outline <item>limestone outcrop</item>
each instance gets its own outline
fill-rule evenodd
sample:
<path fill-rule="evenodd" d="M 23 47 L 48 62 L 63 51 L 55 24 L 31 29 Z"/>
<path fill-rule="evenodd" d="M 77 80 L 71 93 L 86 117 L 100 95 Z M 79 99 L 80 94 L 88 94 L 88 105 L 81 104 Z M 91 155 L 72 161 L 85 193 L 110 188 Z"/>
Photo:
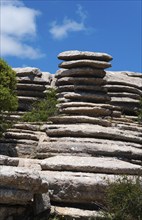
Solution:
<path fill-rule="evenodd" d="M 111 56 L 105 53 L 97 53 L 85 51 L 66 51 L 59 54 L 58 58 L 64 61 L 58 66 L 62 69 L 57 70 L 56 74 L 43 73 L 37 68 L 16 68 L 18 82 L 17 91 L 19 99 L 19 111 L 10 115 L 9 120 L 19 118 L 25 111 L 29 110 L 33 101 L 44 97 L 46 88 L 56 87 L 57 93 L 59 111 L 59 115 L 50 118 L 50 122 L 38 123 L 31 123 L 21 122 L 15 123 L 11 129 L 7 130 L 0 142 L 0 219 L 5 220 L 15 220 L 15 216 L 22 220 L 31 220 L 33 216 L 42 220 L 47 219 L 49 212 L 51 201 L 51 213 L 55 213 L 68 219 L 104 219 L 100 211 L 105 204 L 104 196 L 106 188 L 109 182 L 115 181 L 123 175 L 127 175 L 131 180 L 135 176 L 140 176 L 141 182 L 142 168 L 142 127 L 136 119 L 139 106 L 139 101 L 142 96 L 142 79 L 141 74 L 128 72 L 118 72 L 105 70 L 105 68 L 111 67 L 110 61 L 113 60 Z"/>
<path fill-rule="evenodd" d="M 142 96 L 142 78 L 140 73 L 135 73 L 126 71 L 124 72 L 119 72 L 113 71 L 115 72 L 108 71 L 106 74 L 105 78 L 107 82 L 106 88 L 108 89 L 108 94 L 111 98 L 111 103 L 116 106 L 120 107 L 124 115 L 129 115 L 136 116 L 137 114 L 138 109 L 140 106 L 140 99 Z"/>
<path fill-rule="evenodd" d="M 14 68 L 12 69 L 16 72 L 17 78 L 17 91 L 16 91 L 18 96 L 19 106 L 18 110 L 21 111 L 26 111 L 30 109 L 33 102 L 34 102 L 39 99 L 44 97 L 47 86 L 49 86 L 51 82 L 51 77 L 50 73 L 46 72 L 47 73 L 43 72 L 43 73 L 37 68 L 27 67 L 25 68 Z"/>
<path fill-rule="evenodd" d="M 30 219 L 34 216 L 40 218 L 43 212 L 48 217 L 50 210 L 50 202 L 48 192 L 48 184 L 47 180 L 41 177 L 41 175 L 38 162 L 30 160 L 25 159 L 25 161 L 18 158 L 13 158 L 5 156 L 0 156 L 0 220 L 15 219 L 21 219 L 23 220 Z M 32 167 L 33 163 L 36 166 Z M 46 194 L 46 199 L 44 198 Z"/>

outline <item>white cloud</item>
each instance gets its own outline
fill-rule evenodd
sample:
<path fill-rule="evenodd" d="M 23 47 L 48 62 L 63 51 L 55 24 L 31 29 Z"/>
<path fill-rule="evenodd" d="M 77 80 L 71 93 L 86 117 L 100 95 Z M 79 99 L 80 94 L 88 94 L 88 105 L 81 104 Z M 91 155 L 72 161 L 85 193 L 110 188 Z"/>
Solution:
<path fill-rule="evenodd" d="M 87 12 L 83 10 L 83 8 L 79 3 L 77 6 L 78 8 L 76 12 L 80 17 L 82 21 L 83 22 L 87 17 Z"/>
<path fill-rule="evenodd" d="M 86 31 L 87 29 L 87 27 L 86 27 L 84 22 L 87 17 L 87 13 L 84 11 L 83 10 L 82 6 L 80 5 L 79 4 L 76 12 L 79 16 L 80 20 L 80 22 L 78 22 L 72 19 L 68 19 L 67 17 L 64 18 L 62 24 L 57 24 L 57 22 L 55 21 L 51 23 L 51 27 L 49 31 L 54 39 L 58 39 L 59 40 L 64 38 L 68 36 L 69 32 L 73 32 Z"/>
<path fill-rule="evenodd" d="M 33 48 L 26 43 L 28 39 L 32 37 L 36 37 L 36 23 L 35 19 L 39 14 L 39 12 L 35 10 L 24 6 L 22 2 L 18 0 L 2 0 L 1 10 L 1 14 L 0 37 L 1 50 L 0 52 L 2 56 L 13 56 L 24 57 L 33 59 L 40 58 L 42 55 L 37 49 Z"/>

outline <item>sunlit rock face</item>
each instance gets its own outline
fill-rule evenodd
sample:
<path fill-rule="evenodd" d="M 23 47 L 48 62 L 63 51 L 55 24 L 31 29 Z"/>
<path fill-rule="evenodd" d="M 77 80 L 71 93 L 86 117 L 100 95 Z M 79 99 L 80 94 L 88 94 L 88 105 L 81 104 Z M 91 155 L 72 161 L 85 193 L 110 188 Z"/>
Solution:
<path fill-rule="evenodd" d="M 0 141 L 0 181 L 0 190 L 1 194 L 0 205 L 0 219 L 6 220 L 10 217 L 14 220 L 14 216 L 18 217 L 22 220 L 32 219 L 34 215 L 40 219 L 47 219 L 49 212 L 51 202 L 51 211 L 68 219 L 103 219 L 99 211 L 105 203 L 105 190 L 109 180 L 111 182 L 124 175 L 128 175 L 129 178 L 133 178 L 133 176 L 142 175 L 142 169 L 141 165 L 142 157 L 142 127 L 137 120 L 137 113 L 139 106 L 139 101 L 142 96 L 142 74 L 138 73 L 123 71 L 108 71 L 112 57 L 105 53 L 100 53 L 84 51 L 66 51 L 59 54 L 58 58 L 63 61 L 59 64 L 60 69 L 53 75 L 47 72 L 42 72 L 36 68 L 16 68 L 17 78 L 18 81 L 17 92 L 19 100 L 19 107 L 18 111 L 8 116 L 10 120 L 16 120 L 26 111 L 30 110 L 32 102 L 44 97 L 46 89 L 54 86 L 57 90 L 57 94 L 59 111 L 59 115 L 50 118 L 50 122 L 40 123 L 36 123 L 16 122 L 11 129 L 8 130 Z"/>

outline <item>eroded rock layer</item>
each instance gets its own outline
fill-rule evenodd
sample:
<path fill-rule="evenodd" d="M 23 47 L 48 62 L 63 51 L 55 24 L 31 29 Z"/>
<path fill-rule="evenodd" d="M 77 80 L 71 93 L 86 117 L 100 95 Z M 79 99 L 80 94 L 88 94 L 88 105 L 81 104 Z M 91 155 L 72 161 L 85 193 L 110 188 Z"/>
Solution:
<path fill-rule="evenodd" d="M 31 109 L 31 107 L 32 103 L 39 99 L 43 98 L 45 96 L 45 92 L 48 85 L 50 85 L 51 81 L 51 77 L 50 73 L 46 72 L 41 72 L 39 69 L 35 68 L 28 67 L 24 68 L 14 68 L 12 69 L 16 72 L 17 78 L 17 92 L 19 104 L 18 110 L 21 111 L 26 111 Z"/>
<path fill-rule="evenodd" d="M 101 210 L 105 204 L 105 190 L 109 182 L 115 181 L 123 175 L 127 175 L 131 180 L 136 175 L 142 176 L 142 127 L 136 119 L 136 117 L 142 92 L 142 79 L 140 74 L 125 72 L 113 72 L 103 70 L 111 66 L 109 62 L 113 58 L 108 54 L 83 51 L 66 51 L 58 55 L 58 58 L 64 60 L 60 65 L 61 69 L 56 72 L 55 77 L 47 73 L 41 73 L 41 71 L 35 68 L 28 68 L 16 69 L 18 81 L 17 91 L 19 99 L 19 112 L 9 115 L 9 120 L 20 118 L 24 111 L 29 110 L 32 102 L 43 97 L 46 89 L 51 86 L 57 87 L 60 114 L 50 118 L 50 122 L 44 123 L 26 123 L 21 122 L 14 124 L 12 128 L 8 130 L 0 141 L 0 219 L 5 220 L 20 218 L 22 220 L 32 219 L 33 217 L 43 220 L 48 218 L 50 206 L 49 197 L 51 202 L 51 212 L 67 219 L 103 219 Z"/>

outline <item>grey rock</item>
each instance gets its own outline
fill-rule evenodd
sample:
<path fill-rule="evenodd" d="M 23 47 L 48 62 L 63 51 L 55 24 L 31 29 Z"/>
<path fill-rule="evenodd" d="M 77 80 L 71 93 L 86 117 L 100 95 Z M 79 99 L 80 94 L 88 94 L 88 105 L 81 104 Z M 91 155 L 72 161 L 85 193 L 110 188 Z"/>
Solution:
<path fill-rule="evenodd" d="M 118 97 L 118 101 L 119 101 L 121 97 L 123 101 L 124 98 L 127 98 L 128 101 L 130 97 L 131 100 L 131 98 L 136 100 L 140 100 L 141 96 L 142 95 L 132 93 L 120 92 L 114 92 L 116 93 L 112 92 L 108 92 L 108 95 L 113 98 L 114 97 Z"/>
<path fill-rule="evenodd" d="M 123 85 L 132 87 L 140 89 L 142 89 L 142 81 L 141 74 L 136 74 L 133 72 L 123 71 L 125 72 L 121 71 L 122 72 L 118 71 L 107 71 L 106 74 L 105 79 L 106 79 L 108 84 L 117 85 Z"/>
<path fill-rule="evenodd" d="M 69 51 L 62 52 L 58 55 L 58 59 L 66 60 L 70 60 L 85 59 L 97 60 L 108 61 L 112 60 L 112 58 L 109 54 L 103 53 L 94 52 L 84 51 L 73 50 Z"/>
<path fill-rule="evenodd" d="M 87 210 L 76 208 L 66 207 L 52 206 L 51 209 L 51 213 L 54 213 L 52 214 L 58 217 L 63 217 L 63 215 L 65 219 L 68 220 L 74 219 L 75 220 L 79 219 L 84 220 L 92 219 L 99 220 L 104 219 L 104 217 L 102 215 L 101 211 L 97 211 Z"/>
<path fill-rule="evenodd" d="M 31 97 L 37 97 L 41 98 L 45 97 L 45 93 L 40 91 L 39 93 L 39 91 L 35 91 L 21 90 L 17 90 L 16 94 L 19 96 L 29 97 L 33 98 Z"/>
<path fill-rule="evenodd" d="M 92 138 L 66 137 L 57 137 L 59 138 L 54 137 L 50 138 L 50 142 L 45 141 L 39 144 L 37 152 L 37 157 L 42 159 L 53 156 L 57 155 L 86 156 L 93 156 L 91 157 L 98 156 L 106 156 L 113 157 L 122 158 L 122 160 L 129 160 L 131 163 L 131 159 L 142 160 L 142 155 L 141 144 L 125 141 L 102 139 L 94 138 L 96 137 Z"/>
<path fill-rule="evenodd" d="M 70 124 L 83 123 L 98 124 L 104 126 L 110 126 L 111 124 L 112 123 L 107 120 L 103 120 L 99 118 L 91 117 L 83 115 L 69 116 L 61 116 L 63 115 L 59 116 L 50 117 L 50 119 L 53 123 L 60 124 Z"/>
<path fill-rule="evenodd" d="M 33 196 L 32 192 L 24 190 L 12 189 L 11 189 L 0 187 L 0 203 L 3 204 L 9 204 L 7 205 L 14 204 L 21 204 L 19 205 L 23 204 L 22 205 L 26 204 L 31 201 L 31 200 L 33 197 Z"/>
<path fill-rule="evenodd" d="M 49 190 L 51 202 L 55 201 L 58 202 L 62 202 L 77 203 L 82 204 L 87 203 L 88 205 L 93 203 L 98 204 L 104 204 L 104 190 L 105 190 L 108 183 L 108 181 L 112 182 L 117 180 L 118 176 L 116 175 L 96 174 L 77 172 L 70 172 L 64 171 L 60 172 L 56 171 L 42 171 L 42 175 L 46 178 L 48 177 L 49 185 Z"/>
<path fill-rule="evenodd" d="M 44 178 L 41 178 L 38 172 L 27 168 L 21 167 L 23 168 L 18 167 L 4 166 L 0 166 L 0 177 L 1 181 L 0 182 L 0 186 L 3 186 L 13 188 L 11 187 L 16 188 L 22 190 L 30 191 L 36 193 L 36 192 L 40 193 L 44 193 L 48 191 L 48 182 L 46 182 Z"/>
<path fill-rule="evenodd" d="M 20 83 L 26 83 L 24 84 L 28 83 L 32 84 L 31 83 L 42 85 L 45 85 L 46 83 L 47 82 L 42 79 L 43 78 L 32 76 L 29 77 L 30 76 L 26 77 L 17 77 L 17 81 Z"/>
<path fill-rule="evenodd" d="M 141 175 L 142 173 L 142 168 L 141 166 L 132 164 L 128 162 L 125 162 L 121 160 L 115 158 L 107 157 L 88 157 L 70 156 L 57 156 L 49 158 L 48 158 L 42 161 L 41 164 L 42 170 L 64 171 L 70 171 L 85 172 L 98 173 L 117 174 Z"/>
<path fill-rule="evenodd" d="M 24 83 L 17 83 L 17 90 L 31 91 L 35 90 L 33 91 L 44 91 L 46 89 L 45 85 L 35 84 L 33 84 L 32 82 L 28 84 Z"/>
<path fill-rule="evenodd" d="M 141 133 L 132 131 L 122 130 L 116 127 L 104 127 L 99 125 L 81 124 L 76 124 L 74 125 L 70 124 L 66 125 L 64 124 L 62 125 L 47 125 L 47 129 L 46 131 L 47 135 L 51 136 L 52 137 L 58 136 L 59 137 L 87 137 L 94 138 L 92 137 L 99 138 L 104 138 L 112 140 L 119 140 L 137 143 L 141 144 L 142 142 L 142 140 Z"/>
<path fill-rule="evenodd" d="M 84 68 L 72 68 L 68 70 L 66 69 L 61 69 L 57 70 L 56 74 L 55 72 L 55 76 L 56 78 L 67 77 L 78 77 L 83 76 L 94 77 L 103 78 L 106 74 L 107 73 L 103 70 L 86 67 L 82 67 Z"/>
<path fill-rule="evenodd" d="M 102 103 L 100 102 L 104 103 L 110 101 L 110 97 L 104 93 L 102 92 L 91 93 L 87 92 L 61 92 L 63 93 L 59 93 L 58 97 L 61 97 L 59 98 L 63 97 L 72 101 L 74 100 L 75 101 L 84 101 L 88 102 L 86 101 L 90 102 L 92 101 L 93 102 Z"/>
<path fill-rule="evenodd" d="M 60 86 L 65 85 L 73 85 L 71 84 L 78 85 L 93 85 L 93 86 L 97 85 L 101 86 L 99 85 L 104 85 L 106 84 L 106 80 L 100 78 L 96 78 L 92 77 L 93 78 L 81 77 L 65 77 L 61 78 L 56 81 L 56 85 L 58 86 L 62 85 Z"/>
<path fill-rule="evenodd" d="M 103 69 L 111 67 L 111 64 L 104 61 L 91 60 L 83 59 L 81 60 L 65 61 L 59 64 L 58 66 L 61 68 L 69 69 L 72 68 L 85 67 L 89 67 L 94 68 Z"/>
<path fill-rule="evenodd" d="M 124 92 L 131 93 L 135 94 L 142 95 L 142 91 L 139 89 L 131 86 L 119 85 L 108 84 L 104 86 L 108 91 L 109 92 L 113 92 L 111 93 L 116 92 L 114 93 L 119 92 Z"/>
<path fill-rule="evenodd" d="M 24 68 L 13 68 L 13 69 L 16 73 L 16 75 L 21 77 L 28 76 L 39 76 L 39 77 L 43 74 L 41 72 L 38 68 L 30 67 L 26 67 Z"/>
<path fill-rule="evenodd" d="M 68 108 L 64 108 L 59 111 L 63 114 L 76 115 L 82 115 L 94 117 L 103 116 L 109 116 L 113 113 L 108 109 L 107 109 L 99 107 L 66 107 Z"/>
<path fill-rule="evenodd" d="M 95 92 L 107 92 L 107 88 L 102 87 L 104 86 L 99 86 L 83 85 L 65 85 L 63 86 L 58 86 L 57 91 L 60 92 L 77 92 L 84 91 L 88 92 L 86 91 Z"/>

